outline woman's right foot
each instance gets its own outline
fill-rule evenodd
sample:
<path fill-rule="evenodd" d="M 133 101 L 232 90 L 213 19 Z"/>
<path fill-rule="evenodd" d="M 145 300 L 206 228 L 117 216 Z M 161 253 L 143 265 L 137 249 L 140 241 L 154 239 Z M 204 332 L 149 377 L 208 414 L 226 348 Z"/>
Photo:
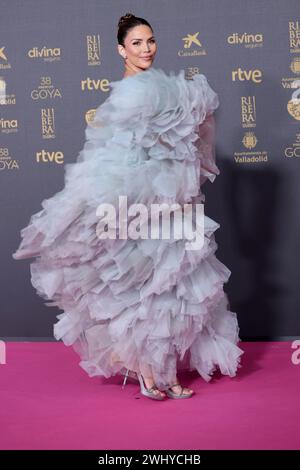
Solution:
<path fill-rule="evenodd" d="M 163 396 L 164 397 L 167 395 L 162 391 L 157 388 L 153 379 L 151 377 L 150 379 L 148 378 L 143 377 L 145 385 L 146 385 L 147 389 L 149 389 L 154 388 L 155 394 L 159 395 L 159 394 Z"/>
<path fill-rule="evenodd" d="M 140 383 L 141 392 L 143 395 L 153 399 L 159 400 L 163 400 L 166 396 L 166 395 L 163 391 L 159 390 L 157 386 L 155 384 L 153 378 L 145 378 L 140 374 L 138 374 L 138 378 Z"/>

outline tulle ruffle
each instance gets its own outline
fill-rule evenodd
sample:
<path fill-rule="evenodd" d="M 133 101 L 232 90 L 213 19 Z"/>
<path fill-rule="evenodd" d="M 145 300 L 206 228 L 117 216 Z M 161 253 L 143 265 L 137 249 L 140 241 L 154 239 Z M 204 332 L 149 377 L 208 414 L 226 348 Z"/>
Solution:
<path fill-rule="evenodd" d="M 200 250 L 187 250 L 185 240 L 150 239 L 100 240 L 96 231 L 98 220 L 96 210 L 100 203 L 111 203 L 118 209 L 119 195 L 126 196 L 128 204 L 141 203 L 148 209 L 155 203 L 197 203 L 205 200 L 200 187 L 206 179 L 214 180 L 219 171 L 215 163 L 213 111 L 219 106 L 218 97 L 202 74 L 195 75 L 193 80 L 185 81 L 183 69 L 179 74 L 165 74 L 162 70 L 152 68 L 144 72 L 113 83 L 111 94 L 97 109 L 94 122 L 85 129 L 86 141 L 75 163 L 65 165 L 65 186 L 61 191 L 42 201 L 42 211 L 32 215 L 28 224 L 21 232 L 22 240 L 18 249 L 13 255 L 14 259 L 37 257 L 30 265 L 32 283 L 38 294 L 46 300 L 46 305 L 59 307 L 63 311 L 54 327 L 54 335 L 68 345 L 72 345 L 81 357 L 81 365 L 89 375 L 111 376 L 127 368 L 137 372 L 150 369 L 157 384 L 163 389 L 174 380 L 178 368 L 184 363 L 208 381 L 217 367 L 226 375 L 235 376 L 243 351 L 238 347 L 239 331 L 236 313 L 230 311 L 228 299 L 223 289 L 230 276 L 230 270 L 215 257 L 216 245 L 214 234 L 220 225 L 205 215 L 204 220 L 204 244 Z"/>

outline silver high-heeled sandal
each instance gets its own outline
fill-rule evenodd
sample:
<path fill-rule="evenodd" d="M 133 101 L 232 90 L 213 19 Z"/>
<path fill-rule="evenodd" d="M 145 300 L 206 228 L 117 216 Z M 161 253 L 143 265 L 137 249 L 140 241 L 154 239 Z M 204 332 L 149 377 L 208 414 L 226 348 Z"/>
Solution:
<path fill-rule="evenodd" d="M 138 382 L 138 378 L 136 372 L 132 371 L 128 369 L 127 368 L 125 372 L 121 371 L 120 373 L 125 376 L 123 381 L 122 388 L 124 388 L 126 383 L 127 379 L 130 378 L 137 382 Z"/>
<path fill-rule="evenodd" d="M 166 391 L 167 396 L 170 398 L 177 399 L 190 398 L 194 393 L 194 391 L 192 389 L 190 393 L 184 393 L 184 388 L 186 388 L 187 387 L 183 387 L 180 383 L 175 383 L 169 387 Z M 174 387 L 175 386 L 179 386 L 181 387 L 181 391 L 180 394 L 178 394 L 172 391 L 172 387 Z"/>
<path fill-rule="evenodd" d="M 159 400 L 161 401 L 165 399 L 165 395 L 162 395 L 160 391 L 156 385 L 155 384 L 151 387 L 149 389 L 147 388 L 146 387 L 143 376 L 141 374 L 137 374 L 140 384 L 140 389 L 142 394 L 147 397 L 152 399 Z M 153 393 L 157 390 L 159 390 L 160 393 Z"/>
<path fill-rule="evenodd" d="M 148 389 L 145 384 L 142 375 L 128 369 L 127 368 L 125 373 L 121 371 L 121 374 L 124 375 L 124 381 L 123 379 L 122 389 L 124 388 L 128 378 L 132 378 L 134 380 L 139 382 L 140 384 L 141 393 L 145 396 L 156 400 L 162 400 L 167 396 L 160 394 L 162 393 L 155 393 L 154 394 L 155 390 L 159 390 L 157 386 L 155 385 Z"/>

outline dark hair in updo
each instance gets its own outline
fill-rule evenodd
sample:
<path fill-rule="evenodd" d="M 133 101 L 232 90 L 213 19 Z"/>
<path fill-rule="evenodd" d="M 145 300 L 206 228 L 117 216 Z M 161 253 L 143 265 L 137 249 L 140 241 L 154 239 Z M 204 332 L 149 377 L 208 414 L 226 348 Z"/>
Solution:
<path fill-rule="evenodd" d="M 153 31 L 151 26 L 145 19 L 138 17 L 131 13 L 126 13 L 125 15 L 120 17 L 118 24 L 118 35 L 117 33 L 118 44 L 125 46 L 124 45 L 124 40 L 127 34 L 128 30 L 129 30 L 134 27 L 140 25 L 145 25 L 149 26 L 152 31 Z"/>

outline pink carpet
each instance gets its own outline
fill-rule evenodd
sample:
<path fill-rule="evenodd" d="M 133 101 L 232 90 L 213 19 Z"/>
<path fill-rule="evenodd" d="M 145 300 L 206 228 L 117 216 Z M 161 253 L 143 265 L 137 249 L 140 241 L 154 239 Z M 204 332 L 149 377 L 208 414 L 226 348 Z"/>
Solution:
<path fill-rule="evenodd" d="M 129 382 L 123 390 L 120 376 L 107 379 L 89 377 L 78 365 L 78 357 L 71 347 L 67 347 L 60 343 L 23 343 L 6 343 L 6 364 L 0 365 L 1 387 L 0 393 L 1 449 L 192 449 L 299 449 L 300 395 L 300 365 L 294 365 L 291 360 L 292 353 L 291 342 L 240 343 L 245 352 L 242 358 L 242 366 L 237 377 L 231 378 L 216 373 L 212 381 L 208 384 L 194 372 L 181 376 L 185 384 L 194 388 L 197 394 L 191 399 L 159 402 L 142 397 L 135 382 Z"/>

